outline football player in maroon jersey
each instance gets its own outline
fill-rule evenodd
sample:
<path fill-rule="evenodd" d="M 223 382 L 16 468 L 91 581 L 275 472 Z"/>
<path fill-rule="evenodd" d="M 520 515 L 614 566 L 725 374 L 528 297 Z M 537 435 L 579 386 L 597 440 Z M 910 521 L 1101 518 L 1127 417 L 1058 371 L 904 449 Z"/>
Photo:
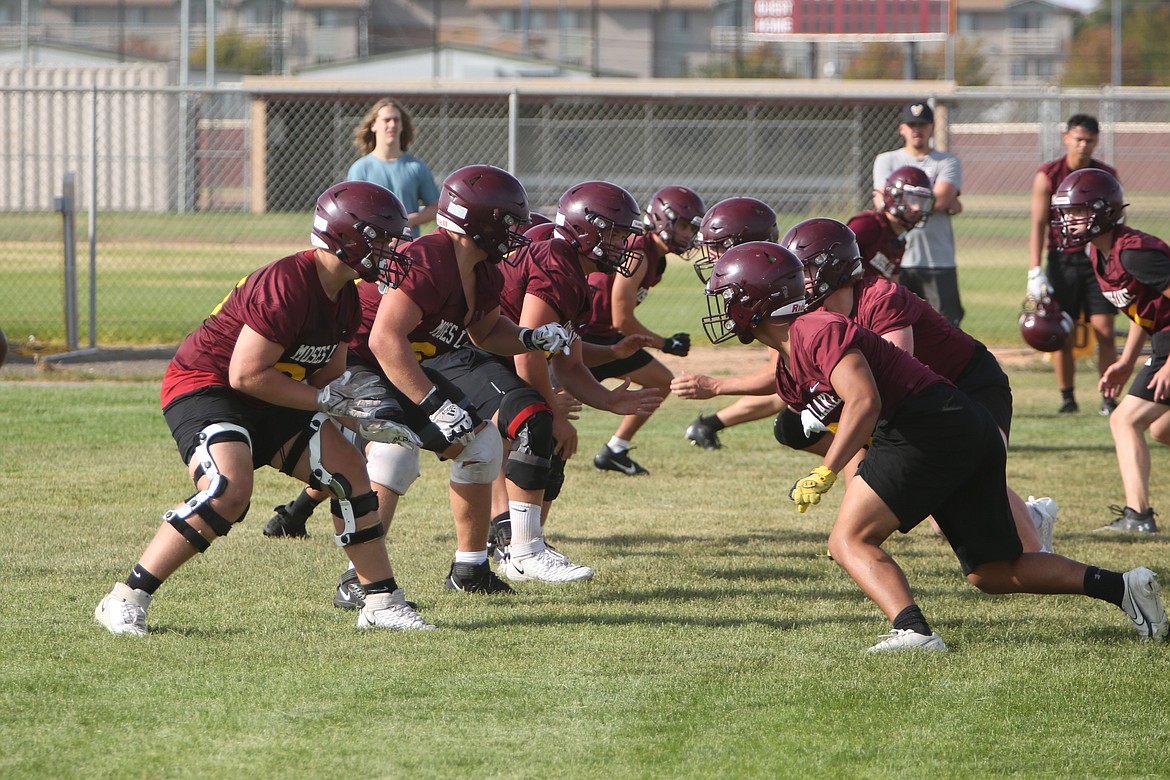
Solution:
<path fill-rule="evenodd" d="M 1122 574 L 1090 566 L 1050 553 L 1024 553 L 1011 518 L 1005 475 L 1006 451 L 992 414 L 946 380 L 885 339 L 833 311 L 807 309 L 806 267 L 788 248 L 759 241 L 735 247 L 718 259 L 706 289 L 709 312 L 703 326 L 714 344 L 737 336 L 742 342 L 761 341 L 779 352 L 775 381 L 782 399 L 791 407 L 821 417 L 833 413 L 838 429 L 820 465 L 794 483 L 788 496 L 801 512 L 818 503 L 839 474 L 869 444 L 857 474 L 849 481 L 828 540 L 830 554 L 892 622 L 892 629 L 869 652 L 947 650 L 944 641 L 930 626 L 911 593 L 905 572 L 881 546 L 894 532 L 908 532 L 930 515 L 936 518 L 971 584 L 987 593 L 1084 594 L 1121 607 L 1141 637 L 1164 640 L 1169 624 L 1155 573 L 1141 566 Z"/>
<path fill-rule="evenodd" d="M 810 287 L 808 306 L 838 312 L 915 356 L 921 362 L 963 390 L 992 414 L 1006 444 L 1011 425 L 1012 403 L 1010 383 L 993 355 L 979 342 L 952 325 L 919 296 L 873 272 L 865 274 L 857 239 L 847 226 L 833 219 L 815 218 L 801 222 L 786 233 L 780 242 L 804 263 Z M 1059 509 L 1051 497 L 1031 498 L 1026 502 L 1010 488 L 1008 494 L 1018 533 L 1027 552 L 1053 551 L 1052 533 Z M 831 444 L 832 418 L 827 425 L 807 411 L 802 414 L 788 407 L 778 413 L 773 430 L 779 443 L 822 456 Z M 770 373 L 763 371 L 714 383 L 715 388 L 728 387 L 737 392 L 767 393 L 775 387 L 774 365 Z M 848 480 L 857 464 L 844 472 Z"/>
<path fill-rule="evenodd" d="M 593 293 L 586 277 L 594 273 L 616 275 L 637 259 L 627 246 L 627 237 L 641 227 L 622 220 L 631 213 L 632 196 L 616 185 L 601 181 L 577 184 L 564 193 L 553 229 L 538 225 L 529 234 L 546 236 L 515 253 L 515 262 L 503 264 L 502 313 L 524 327 L 537 328 L 556 322 L 572 334 L 574 349 L 550 359 L 558 384 L 574 398 L 592 407 L 624 415 L 649 416 L 660 404 L 663 396 L 655 387 L 629 391 L 630 379 L 612 390 L 599 383 L 587 366 L 627 357 L 654 340 L 647 334 L 630 335 L 610 346 L 580 342 L 575 336 L 588 321 Z M 526 353 L 514 357 L 515 371 L 525 384 L 518 397 L 542 399 L 550 411 L 549 425 L 531 426 L 521 439 L 508 434 L 514 445 L 493 497 L 494 552 L 503 562 L 501 570 L 507 579 L 564 582 L 590 578 L 593 570 L 574 564 L 544 541 L 543 532 L 551 502 L 559 495 L 564 479 L 564 463 L 576 453 L 578 442 L 570 408 L 561 403 L 549 372 L 550 362 L 540 353 Z M 505 395 L 503 404 L 514 403 Z"/>
<path fill-rule="evenodd" d="M 702 200 L 694 191 L 682 186 L 668 186 L 659 190 L 651 197 L 642 220 L 646 229 L 630 239 L 629 249 L 642 257 L 641 262 L 632 265 L 628 272 L 596 273 L 590 276 L 590 285 L 594 288 L 592 313 L 583 333 L 585 341 L 602 345 L 616 344 L 626 335 L 640 334 L 650 337 L 652 345 L 666 354 L 687 356 L 690 346 L 690 335 L 682 331 L 667 337 L 653 332 L 637 319 L 635 310 L 664 276 L 668 253 L 681 254 L 690 248 L 705 212 Z M 596 379 L 625 377 L 646 388 L 654 388 L 665 398 L 673 376 L 669 369 L 643 348 L 630 357 L 590 367 Z M 593 459 L 596 468 L 633 476 L 650 473 L 628 455 L 632 439 L 649 417 L 642 415 L 626 415 L 609 441 Z M 638 208 L 631 197 L 630 204 Z"/>
<path fill-rule="evenodd" d="M 1097 168 L 1117 177 L 1116 169 L 1093 157 L 1099 138 L 1099 124 L 1095 117 L 1085 114 L 1075 114 L 1068 119 L 1062 139 L 1066 154 L 1042 165 L 1033 177 L 1027 296 L 1039 301 L 1048 294 L 1075 320 L 1087 318 L 1096 338 L 1098 374 L 1102 374 L 1118 357 L 1115 334 L 1116 308 L 1102 295 L 1088 258 L 1082 247 L 1060 249 L 1060 237 L 1052 223 L 1051 198 L 1065 178 L 1074 171 L 1089 168 Z M 1075 397 L 1076 368 L 1073 339 L 1068 339 L 1052 362 L 1062 399 L 1058 412 L 1072 415 L 1080 410 Z M 1108 416 L 1116 406 L 1116 400 L 1110 397 L 1102 397 L 1101 415 Z"/>
<path fill-rule="evenodd" d="M 450 493 L 456 529 L 456 556 L 444 581 L 446 589 L 479 593 L 509 593 L 513 590 L 493 573 L 486 558 L 492 483 L 504 457 L 499 429 L 520 436 L 546 412 L 541 397 L 521 397 L 521 382 L 499 358 L 530 350 L 557 352 L 568 348 L 568 334 L 558 325 L 522 329 L 500 313 L 501 261 L 529 241 L 517 228 L 529 220 L 528 198 L 520 182 L 507 172 L 493 166 L 473 165 L 454 171 L 442 184 L 438 203 L 437 230 L 410 243 L 404 251 L 412 262 L 412 273 L 400 285 L 381 296 L 368 285 L 359 290 L 365 315 L 351 347 L 359 367 L 380 374 L 387 381 L 389 394 L 403 406 L 405 422 L 415 434 L 416 442 L 370 444 L 367 448 L 368 472 L 381 497 L 383 521 L 388 524 L 399 499 L 419 475 L 419 448 L 435 451 L 451 461 Z M 303 535 L 304 521 L 317 497 L 302 493 L 270 522 L 275 535 Z M 360 607 L 364 594 L 352 571 L 343 574 L 333 603 L 340 607 Z"/>
<path fill-rule="evenodd" d="M 246 276 L 179 347 L 164 376 L 161 395 L 163 412 L 197 492 L 164 515 L 164 521 L 125 581 L 117 583 L 95 609 L 95 619 L 114 634 L 145 635 L 148 608 L 157 589 L 176 570 L 244 519 L 251 500 L 254 470 L 267 465 L 329 492 L 337 545 L 344 548 L 367 592 L 366 602 L 357 619 L 357 628 L 432 629 L 406 602 L 393 576 L 377 512 L 378 500 L 367 477 L 364 459 L 331 420 L 345 420 L 375 439 L 401 410 L 378 383 L 346 373 L 347 344 L 361 320 L 355 279 L 392 286 L 401 283 L 411 264 L 396 248 L 408 236 L 406 213 L 400 201 L 384 188 L 366 182 L 349 182 L 332 187 L 318 198 L 311 236 L 313 248 L 278 260 Z"/>
<path fill-rule="evenodd" d="M 1124 507 L 1111 507 L 1119 516 L 1101 530 L 1149 534 L 1158 531 L 1150 497 L 1150 452 L 1144 435 L 1148 429 L 1155 440 L 1170 445 L 1170 369 L 1167 358 L 1170 353 L 1170 246 L 1163 240 L 1123 224 L 1126 204 L 1120 183 L 1107 171 L 1086 167 L 1065 177 L 1052 198 L 1052 208 L 1061 251 L 1086 247 L 1101 293 L 1134 323 L 1120 357 L 1103 371 L 1098 387 L 1106 399 L 1117 399 L 1135 367 L 1147 339 L 1151 342 L 1152 353 L 1109 418 L 1126 500 Z"/>
<path fill-rule="evenodd" d="M 911 166 L 896 169 L 888 178 L 881 193 L 882 210 L 866 210 L 850 218 L 848 225 L 856 235 L 865 271 L 896 282 L 905 246 L 905 233 L 925 223 L 933 208 L 934 197 L 929 178 L 921 169 Z M 709 269 L 720 251 L 748 240 L 776 240 L 775 214 L 770 209 L 772 238 L 760 234 L 765 223 L 751 211 L 736 203 L 751 199 L 732 199 L 716 205 L 705 217 L 697 242 L 708 258 L 695 265 L 701 279 L 708 280 L 701 268 Z M 761 396 L 745 395 L 713 415 L 701 415 L 688 426 L 684 437 L 695 445 L 708 449 L 721 448 L 718 432 L 729 427 L 774 416 L 785 406 L 774 393 Z M 672 382 L 671 391 L 680 397 L 695 399 L 709 398 L 708 389 L 721 383 L 703 375 L 693 375 L 684 371 Z M 759 381 L 770 381 L 773 366 L 762 366 L 758 375 Z M 718 395 L 734 395 L 732 378 L 728 387 L 719 389 Z"/>

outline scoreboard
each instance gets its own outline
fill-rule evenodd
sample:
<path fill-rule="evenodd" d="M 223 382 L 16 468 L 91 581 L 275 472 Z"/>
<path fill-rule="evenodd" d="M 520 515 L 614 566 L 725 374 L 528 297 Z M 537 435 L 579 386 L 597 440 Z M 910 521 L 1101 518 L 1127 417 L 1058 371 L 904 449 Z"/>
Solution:
<path fill-rule="evenodd" d="M 901 38 L 921 40 L 943 38 L 949 30 L 950 0 L 753 0 L 753 37 L 802 38 L 872 36 L 887 40 Z"/>

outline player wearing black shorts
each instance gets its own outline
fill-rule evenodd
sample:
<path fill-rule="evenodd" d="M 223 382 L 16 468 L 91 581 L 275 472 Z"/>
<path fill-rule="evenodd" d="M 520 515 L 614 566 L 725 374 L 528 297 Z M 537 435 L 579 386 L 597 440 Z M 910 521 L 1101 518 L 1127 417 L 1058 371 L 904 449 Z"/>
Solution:
<path fill-rule="evenodd" d="M 1110 507 L 1119 515 L 1101 530 L 1147 534 L 1158 531 L 1150 496 L 1150 452 L 1145 436 L 1147 429 L 1156 441 L 1170 443 L 1170 367 L 1167 363 L 1170 340 L 1170 245 L 1161 239 L 1122 224 L 1125 214 L 1124 194 L 1118 180 L 1105 171 L 1089 168 L 1070 173 L 1051 200 L 1062 249 L 1086 248 L 1102 294 L 1134 323 L 1119 359 L 1103 371 L 1099 386 L 1105 398 L 1116 399 L 1132 374 L 1147 339 L 1152 342 L 1152 353 L 1109 419 L 1125 495 L 1125 505 Z"/>
<path fill-rule="evenodd" d="M 344 549 L 368 595 L 357 621 L 357 628 L 434 629 L 407 603 L 395 580 L 386 549 L 376 494 L 372 491 L 361 453 L 344 438 L 336 419 L 358 428 L 370 439 L 401 435 L 402 429 L 393 419 L 400 410 L 377 383 L 345 373 L 347 343 L 361 321 L 355 279 L 395 286 L 404 278 L 411 264 L 395 247 L 408 235 L 406 214 L 401 202 L 386 189 L 366 182 L 349 182 L 330 188 L 318 199 L 311 237 L 314 248 L 280 259 L 246 276 L 181 345 L 163 377 L 161 400 L 165 418 L 197 490 L 194 496 L 165 513 L 164 521 L 124 583 L 119 581 L 95 609 L 95 619 L 114 634 L 145 635 L 147 611 L 156 591 L 172 573 L 243 520 L 250 504 L 254 470 L 268 464 L 330 495 L 336 543 Z"/>
<path fill-rule="evenodd" d="M 385 381 L 416 437 L 413 442 L 367 445 L 367 468 L 384 501 L 384 522 L 388 524 L 399 499 L 419 474 L 419 445 L 451 461 L 450 489 L 456 528 L 456 552 L 443 585 L 450 590 L 479 593 L 509 593 L 513 590 L 490 570 L 487 547 L 492 484 L 503 460 L 501 435 L 489 422 L 497 408 L 485 408 L 478 392 L 494 377 L 465 378 L 471 366 L 507 371 L 492 355 L 511 355 L 530 350 L 558 352 L 567 347 L 569 334 L 558 325 L 524 330 L 500 313 L 501 261 L 529 241 L 515 228 L 529 221 L 528 198 L 520 182 L 507 171 L 481 164 L 457 170 L 445 179 L 438 200 L 437 230 L 412 242 L 404 250 L 412 263 L 412 272 L 399 286 L 382 294 L 368 285 L 360 290 L 364 317 L 351 345 L 356 358 Z M 300 534 L 317 497 L 306 492 L 289 504 L 270 521 L 271 535 L 300 535 L 283 533 L 296 520 Z M 333 603 L 342 607 L 359 606 L 364 594 L 350 571 L 343 574 Z"/>
<path fill-rule="evenodd" d="M 642 219 L 645 229 L 629 238 L 628 251 L 642 259 L 619 273 L 595 272 L 588 277 L 593 290 L 591 315 L 581 334 L 586 341 L 605 347 L 617 344 L 627 335 L 643 335 L 649 338 L 653 347 L 666 354 L 685 357 L 690 349 L 690 334 L 681 331 L 668 337 L 656 333 L 637 320 L 636 310 L 664 277 L 669 253 L 680 254 L 690 248 L 705 212 L 703 201 L 697 193 L 684 186 L 667 186 L 652 194 Z M 626 376 L 642 387 L 655 389 L 664 397 L 668 395 L 673 372 L 643 348 L 628 357 L 590 367 L 597 380 Z M 614 434 L 593 459 L 596 468 L 632 476 L 649 474 L 648 470 L 630 457 L 631 440 L 648 419 L 648 415 L 625 415 Z"/>
<path fill-rule="evenodd" d="M 1096 118 L 1086 114 L 1074 114 L 1068 120 L 1061 139 L 1066 151 L 1062 157 L 1043 164 L 1034 176 L 1032 188 L 1029 252 L 1030 260 L 1027 288 L 1028 295 L 1039 300 L 1047 292 L 1073 320 L 1087 319 L 1096 338 L 1098 374 L 1102 374 L 1117 358 L 1115 331 L 1116 308 L 1102 294 L 1088 256 L 1081 247 L 1061 249 L 1059 236 L 1051 221 L 1051 198 L 1065 178 L 1074 171 L 1089 168 L 1100 169 L 1116 177 L 1116 170 L 1092 156 L 1097 146 L 1100 130 Z M 1075 342 L 1070 338 L 1052 361 L 1061 396 L 1060 414 L 1071 414 L 1080 411 L 1075 395 Z M 1116 399 L 1104 395 L 1099 412 L 1107 417 L 1116 406 Z"/>
<path fill-rule="evenodd" d="M 938 520 L 969 582 L 987 593 L 1085 594 L 1114 604 L 1126 612 L 1140 636 L 1164 640 L 1169 625 L 1155 573 L 1140 567 L 1123 574 L 1093 567 L 1050 553 L 1023 553 L 1007 501 L 1004 442 L 989 412 L 903 350 L 834 312 L 806 310 L 805 266 L 794 254 L 779 245 L 759 242 L 737 246 L 718 260 L 706 289 L 710 314 L 703 319 L 706 332 L 715 344 L 736 336 L 745 343 L 757 339 L 780 352 L 776 379 L 780 395 L 791 408 L 809 410 L 823 422 L 835 417 L 838 428 L 822 464 L 794 484 L 788 496 L 802 513 L 830 490 L 838 475 L 869 440 L 869 450 L 856 477 L 849 482 L 827 544 L 833 558 L 890 619 L 894 627 L 870 652 L 909 650 L 946 651 L 946 646 L 915 602 L 904 572 L 881 546 L 896 531 L 907 532 L 931 514 Z"/>

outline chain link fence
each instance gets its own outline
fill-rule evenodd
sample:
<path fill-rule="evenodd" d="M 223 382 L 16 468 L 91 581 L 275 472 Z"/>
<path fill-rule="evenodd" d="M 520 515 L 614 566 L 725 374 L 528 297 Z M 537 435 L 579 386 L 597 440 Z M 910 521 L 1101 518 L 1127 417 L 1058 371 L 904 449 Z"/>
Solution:
<path fill-rule="evenodd" d="M 386 93 L 279 87 L 183 90 L 92 81 L 16 88 L 0 77 L 0 324 L 16 349 L 68 350 L 64 312 L 63 215 L 55 211 L 66 172 L 75 174 L 79 303 L 82 340 L 93 346 L 178 343 L 250 269 L 308 246 L 309 215 L 319 192 L 343 178 L 358 154 L 351 144 L 353 129 L 369 106 Z M 579 180 L 606 179 L 626 187 L 642 203 L 661 185 L 682 184 L 697 190 L 709 205 L 731 196 L 757 196 L 777 209 L 782 230 L 806 216 L 846 218 L 869 206 L 873 156 L 902 145 L 896 129 L 901 106 L 920 95 L 901 85 L 884 94 L 836 82 L 833 92 L 785 91 L 781 82 L 696 82 L 684 92 L 637 92 L 628 84 L 601 82 L 460 91 L 413 88 L 394 92 L 415 116 L 416 141 L 410 152 L 428 163 L 438 181 L 464 164 L 487 163 L 511 169 L 527 187 L 533 208 L 551 216 L 561 193 Z M 1117 166 L 1130 201 L 1130 225 L 1170 238 L 1170 154 L 1170 90 L 1012 92 L 964 89 L 936 94 L 937 142 L 962 158 L 964 213 L 955 220 L 961 289 L 967 313 L 963 328 L 993 345 L 1020 345 L 1015 319 L 1024 291 L 1031 181 L 1038 165 L 1063 153 L 1059 135 L 1068 116 L 1082 111 L 1099 117 L 1103 131 L 1097 156 Z M 696 277 L 678 264 L 638 313 L 645 323 L 664 332 L 695 331 L 705 307 Z"/>

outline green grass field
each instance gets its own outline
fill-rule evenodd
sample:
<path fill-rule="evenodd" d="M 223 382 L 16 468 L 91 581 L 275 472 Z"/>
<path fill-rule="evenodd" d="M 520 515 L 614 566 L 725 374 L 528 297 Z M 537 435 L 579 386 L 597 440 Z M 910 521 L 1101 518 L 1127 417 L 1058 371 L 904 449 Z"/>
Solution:
<path fill-rule="evenodd" d="M 165 583 L 150 612 L 154 633 L 142 640 L 110 636 L 91 619 L 95 603 L 130 569 L 168 507 L 191 492 L 157 405 L 158 383 L 0 381 L 0 444 L 5 474 L 0 513 L 0 581 L 7 605 L 0 613 L 0 777 L 11 778 L 458 777 L 686 778 L 769 777 L 1167 777 L 1165 717 L 1170 696 L 1170 646 L 1136 641 L 1125 615 L 1110 605 L 1078 597 L 984 596 L 966 584 L 948 547 L 925 527 L 889 542 L 927 616 L 952 649 L 946 656 L 871 657 L 862 653 L 888 626 L 876 608 L 823 554 L 841 486 L 804 516 L 787 503 L 787 488 L 815 462 L 775 445 L 767 421 L 725 431 L 722 452 L 688 447 L 681 432 L 695 414 L 718 405 L 670 399 L 638 436 L 635 455 L 653 474 L 639 479 L 595 472 L 588 458 L 612 432 L 614 417 L 587 411 L 581 421 L 582 455 L 568 464 L 566 489 L 549 522 L 549 539 L 598 573 L 591 583 L 565 586 L 523 584 L 514 598 L 467 597 L 440 588 L 454 545 L 442 467 L 431 460 L 403 503 L 389 537 L 399 580 L 439 631 L 424 634 L 356 633 L 353 614 L 331 607 L 331 592 L 344 561 L 320 512 L 307 540 L 268 540 L 260 532 L 273 506 L 297 493 L 296 483 L 264 469 L 247 522 Z M 1020 493 L 1053 494 L 1063 507 L 1055 536 L 1058 552 L 1118 571 L 1145 564 L 1170 578 L 1170 541 L 1097 536 L 1121 492 L 1106 421 L 1087 410 L 1077 418 L 1059 417 L 1049 369 L 1011 368 L 1017 400 L 1008 478 Z M 1170 508 L 1165 448 L 1153 450 L 1154 506 Z"/>

